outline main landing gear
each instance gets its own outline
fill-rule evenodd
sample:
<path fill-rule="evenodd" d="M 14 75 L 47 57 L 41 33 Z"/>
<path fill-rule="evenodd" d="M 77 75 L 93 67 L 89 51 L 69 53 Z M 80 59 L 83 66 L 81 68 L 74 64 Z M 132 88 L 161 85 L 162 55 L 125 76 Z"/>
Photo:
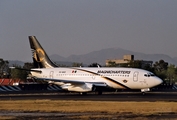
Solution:
<path fill-rule="evenodd" d="M 94 92 L 98 95 L 102 95 L 102 91 L 96 91 Z M 87 92 L 80 92 L 80 95 L 87 95 Z"/>
<path fill-rule="evenodd" d="M 97 92 L 98 95 L 102 95 L 102 91 L 101 90 Z"/>

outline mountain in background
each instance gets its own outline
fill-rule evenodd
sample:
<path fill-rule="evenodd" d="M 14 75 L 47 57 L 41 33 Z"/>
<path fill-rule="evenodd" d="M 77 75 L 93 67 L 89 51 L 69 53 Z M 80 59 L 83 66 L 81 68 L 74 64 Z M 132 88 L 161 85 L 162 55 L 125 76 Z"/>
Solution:
<path fill-rule="evenodd" d="M 87 54 L 79 55 L 72 55 L 66 58 L 56 54 L 49 56 L 51 59 L 52 60 L 58 64 L 62 65 L 72 65 L 73 62 L 82 63 L 83 63 L 85 67 L 85 65 L 89 65 L 93 63 L 99 63 L 101 65 L 105 65 L 105 61 L 108 59 L 123 59 L 123 56 L 126 55 L 134 55 L 134 59 L 136 60 L 153 61 L 155 63 L 157 61 L 161 60 L 161 59 L 170 64 L 173 64 L 177 66 L 177 57 L 173 58 L 170 57 L 170 56 L 163 54 L 146 54 L 138 52 L 135 52 L 119 48 L 109 48 L 107 49 L 103 49 L 98 51 L 94 51 Z M 17 61 L 9 61 L 10 64 L 17 64 L 21 65 L 25 62 Z"/>
<path fill-rule="evenodd" d="M 177 57 L 172 58 L 177 61 Z"/>
<path fill-rule="evenodd" d="M 23 66 L 24 64 L 24 62 L 17 60 L 8 60 L 9 64 L 9 66 L 20 65 L 18 66 Z"/>
<path fill-rule="evenodd" d="M 94 51 L 87 54 L 79 55 L 72 55 L 66 58 L 60 56 L 55 54 L 56 55 L 51 55 L 50 58 L 54 61 L 61 61 L 74 62 L 83 63 L 89 65 L 92 63 L 98 63 L 102 65 L 105 65 L 105 61 L 108 59 L 123 59 L 123 56 L 128 54 L 133 55 L 134 55 L 134 59 L 137 60 L 153 61 L 155 63 L 157 61 L 161 60 L 161 59 L 169 63 L 169 64 L 173 64 L 177 66 L 177 57 L 173 58 L 170 57 L 170 56 L 163 54 L 147 54 L 136 52 L 131 51 L 122 49 L 120 48 L 109 48 L 107 49 L 103 49 L 98 51 Z"/>

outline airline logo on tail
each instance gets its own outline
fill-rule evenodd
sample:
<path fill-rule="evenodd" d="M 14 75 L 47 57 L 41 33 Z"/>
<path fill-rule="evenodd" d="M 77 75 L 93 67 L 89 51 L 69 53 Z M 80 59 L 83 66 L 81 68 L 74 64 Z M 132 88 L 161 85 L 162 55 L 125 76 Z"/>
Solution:
<path fill-rule="evenodd" d="M 45 54 L 45 53 L 42 49 L 38 48 L 37 50 L 32 50 L 33 54 L 33 58 L 38 62 L 42 62 L 44 60 Z M 40 56 L 41 57 L 38 56 L 39 54 Z"/>
<path fill-rule="evenodd" d="M 46 53 L 38 41 L 35 36 L 29 36 L 29 40 L 31 49 L 32 49 L 32 53 L 33 63 L 36 68 L 51 68 L 58 67 L 56 64 L 51 61 Z"/>

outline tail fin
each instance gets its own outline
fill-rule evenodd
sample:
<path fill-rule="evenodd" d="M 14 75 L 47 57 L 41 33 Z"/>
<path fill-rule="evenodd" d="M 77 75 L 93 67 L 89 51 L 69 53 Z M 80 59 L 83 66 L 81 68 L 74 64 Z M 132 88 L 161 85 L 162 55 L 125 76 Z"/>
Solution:
<path fill-rule="evenodd" d="M 32 53 L 33 63 L 36 68 L 51 68 L 58 67 L 56 64 L 52 62 L 42 47 L 38 41 L 35 36 L 29 36 L 29 40 L 31 49 L 32 49 Z"/>

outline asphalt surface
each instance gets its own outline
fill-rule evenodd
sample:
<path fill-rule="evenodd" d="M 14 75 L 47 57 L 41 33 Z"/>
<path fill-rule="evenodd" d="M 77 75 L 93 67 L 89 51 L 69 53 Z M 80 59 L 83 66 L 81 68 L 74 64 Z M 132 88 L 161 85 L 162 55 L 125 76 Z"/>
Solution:
<path fill-rule="evenodd" d="M 81 95 L 77 93 L 67 93 L 55 92 L 47 93 L 39 92 L 41 93 L 31 92 L 14 92 L 6 93 L 2 92 L 4 93 L 0 93 L 0 100 L 73 100 L 77 101 L 81 100 L 86 101 L 115 101 L 119 102 L 124 101 L 130 101 L 143 102 L 148 101 L 146 102 L 164 101 L 169 102 L 173 101 L 177 102 L 177 92 L 148 92 L 144 95 L 140 92 L 111 92 L 103 93 L 102 95 L 98 95 L 94 93 L 89 93 L 86 95 Z M 154 120 L 159 119 L 166 120 L 164 119 L 172 120 L 176 120 L 177 116 L 176 112 L 164 113 L 146 115 L 142 116 L 142 114 L 134 114 L 130 112 L 126 113 L 122 113 L 110 114 L 105 112 L 104 114 L 101 112 L 80 113 L 72 113 L 48 112 L 50 113 L 41 112 L 35 111 L 37 112 L 23 111 L 4 111 L 4 110 L 0 112 L 0 119 L 11 119 L 30 120 L 34 119 L 51 120 L 59 120 L 57 119 L 64 120 L 79 120 L 83 118 L 82 116 L 86 117 L 88 119 L 93 120 L 91 119 L 98 120 L 109 120 L 111 119 L 122 120 L 126 119 L 129 120 L 133 118 L 134 120 L 145 119 L 150 119 Z"/>
<path fill-rule="evenodd" d="M 142 93 L 138 92 L 110 92 L 104 93 L 101 95 L 100 95 L 93 93 L 89 93 L 86 95 L 81 95 L 78 93 L 62 93 L 58 92 L 52 93 L 23 93 L 17 92 L 19 93 L 15 93 L 1 94 L 0 92 L 0 100 L 38 100 L 47 100 L 45 99 L 52 100 L 75 100 L 96 101 L 151 101 L 149 102 L 158 101 L 176 101 L 177 103 L 177 92 L 148 92 L 143 95 Z"/>

